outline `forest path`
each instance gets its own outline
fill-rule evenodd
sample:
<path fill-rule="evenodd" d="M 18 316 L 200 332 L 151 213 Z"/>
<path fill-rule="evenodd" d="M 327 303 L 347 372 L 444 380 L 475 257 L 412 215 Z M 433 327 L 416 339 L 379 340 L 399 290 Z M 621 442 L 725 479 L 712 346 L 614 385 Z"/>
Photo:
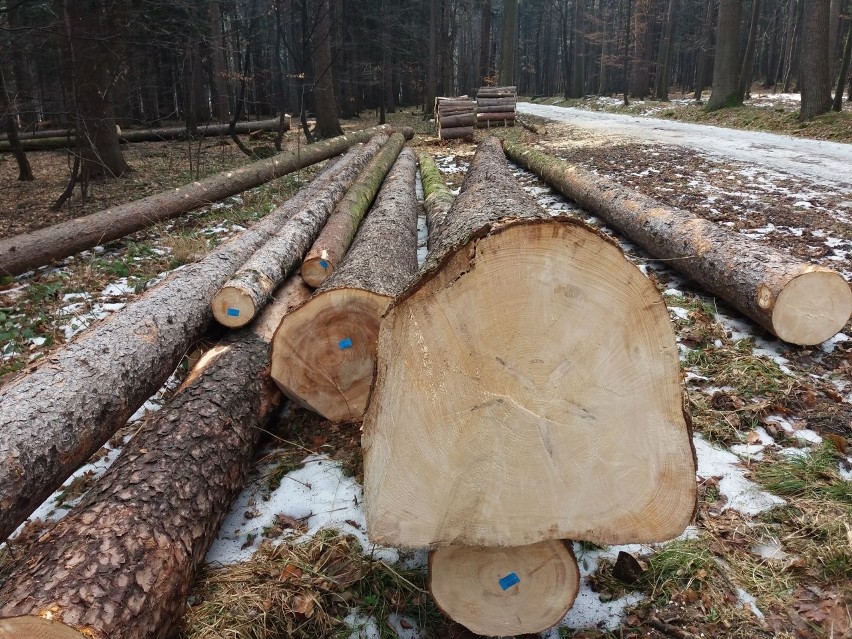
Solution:
<path fill-rule="evenodd" d="M 665 144 L 683 146 L 714 157 L 752 164 L 800 178 L 806 178 L 844 192 L 852 193 L 852 144 L 804 139 L 783 135 L 664 120 L 641 116 L 589 111 L 565 107 L 532 104 L 519 102 L 517 108 L 520 113 L 534 115 L 572 126 L 572 142 L 581 145 L 599 145 L 605 143 L 631 142 Z"/>

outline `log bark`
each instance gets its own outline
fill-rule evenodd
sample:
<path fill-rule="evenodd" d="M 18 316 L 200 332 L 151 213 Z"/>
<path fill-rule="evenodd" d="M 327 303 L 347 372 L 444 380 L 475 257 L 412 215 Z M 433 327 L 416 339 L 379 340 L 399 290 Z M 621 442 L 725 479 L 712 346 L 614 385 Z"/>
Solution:
<path fill-rule="evenodd" d="M 335 209 L 324 228 L 306 256 L 301 267 L 301 275 L 308 285 L 318 287 L 329 278 L 342 260 L 354 238 L 360 223 L 376 196 L 384 179 L 403 147 L 405 140 L 401 134 L 393 134 L 388 142 L 363 170 L 355 183 Z"/>
<path fill-rule="evenodd" d="M 579 591 L 579 570 L 573 551 L 564 541 L 549 540 L 532 545 L 507 548 L 475 548 L 455 546 L 440 549 L 431 553 L 429 564 L 429 589 L 437 605 L 447 616 L 479 635 L 499 637 L 540 633 L 556 625 L 565 615 L 573 604 Z"/>
<path fill-rule="evenodd" d="M 363 148 L 353 148 L 348 152 L 346 165 L 337 167 L 335 177 L 323 191 L 299 211 L 224 284 L 213 299 L 211 306 L 214 317 L 219 323 L 231 328 L 239 328 L 251 322 L 269 300 L 274 290 L 290 275 L 313 244 L 334 208 L 345 195 L 363 169 L 389 139 L 385 133 L 379 133 Z"/>
<path fill-rule="evenodd" d="M 781 339 L 794 344 L 811 345 L 825 341 L 842 329 L 852 314 L 852 293 L 847 282 L 837 272 L 799 260 L 682 210 L 670 207 L 599 176 L 522 145 L 506 144 L 506 151 L 511 159 L 537 174 L 563 194 L 606 221 L 655 257 L 666 260 L 671 267 L 683 273 Z"/>
<path fill-rule="evenodd" d="M 517 95 L 517 86 L 502 86 L 500 87 L 481 87 L 477 93 L 477 98 L 482 97 L 509 97 Z"/>
<path fill-rule="evenodd" d="M 471 126 L 475 124 L 476 118 L 475 114 L 472 112 L 467 112 L 456 115 L 444 116 L 443 114 L 439 115 L 440 123 L 440 128 L 450 128 Z"/>
<path fill-rule="evenodd" d="M 516 121 L 522 126 L 529 131 L 538 135 L 546 135 L 547 131 L 546 126 L 539 124 L 532 123 L 520 118 L 516 117 Z"/>
<path fill-rule="evenodd" d="M 383 128 L 379 127 L 356 132 L 287 152 L 197 181 L 178 188 L 32 232 L 0 240 L 0 274 L 16 275 L 151 226 L 157 222 L 183 214 L 193 209 L 254 187 L 343 152 L 354 144 L 367 141 Z"/>
<path fill-rule="evenodd" d="M 199 126 L 194 134 L 187 131 L 186 127 L 168 127 L 139 130 L 123 130 L 119 135 L 120 142 L 125 143 L 152 142 L 195 137 L 229 136 L 229 124 Z M 48 130 L 20 134 L 19 138 L 24 146 L 25 150 L 36 151 L 66 148 L 74 144 L 74 131 Z M 235 127 L 235 134 L 248 134 L 260 131 L 277 131 L 280 123 L 279 118 L 267 120 L 250 122 L 238 122 Z M 11 150 L 8 145 L 6 136 L 1 136 L 0 141 L 0 153 Z M 289 117 L 285 117 L 285 130 L 290 130 Z"/>
<path fill-rule="evenodd" d="M 210 350 L 198 363 L 167 406 L 143 424 L 107 472 L 84 499 L 38 542 L 0 589 L 0 636 L 75 637 L 79 639 L 145 639 L 168 637 L 183 612 L 192 580 L 245 478 L 265 423 L 278 407 L 281 396 L 268 374 L 269 345 L 274 327 L 288 309 L 309 297 L 309 290 L 298 281 L 291 282 L 265 311 L 253 330 L 244 330 Z M 49 610 L 51 622 L 43 618 Z"/>
<path fill-rule="evenodd" d="M 504 105 L 496 105 L 494 106 L 483 106 L 477 108 L 477 114 L 505 113 L 508 112 L 515 113 L 515 108 L 508 108 Z"/>
<path fill-rule="evenodd" d="M 684 531 L 696 505 L 695 462 L 682 402 L 678 351 L 667 310 L 656 287 L 625 258 L 615 243 L 572 217 L 551 217 L 513 180 L 498 139 L 489 137 L 478 149 L 460 193 L 413 284 L 389 307 L 380 326 L 376 379 L 363 427 L 366 520 L 373 541 L 401 547 L 478 546 L 520 546 L 550 539 L 582 539 L 606 544 L 670 539 Z"/>
<path fill-rule="evenodd" d="M 272 377 L 288 396 L 333 422 L 359 421 L 363 417 L 374 375 L 378 329 L 381 317 L 390 302 L 406 285 L 417 270 L 417 201 L 415 191 L 416 157 L 411 149 L 404 149 L 392 168 L 342 264 L 306 304 L 284 317 L 275 335 L 272 351 Z"/>
<path fill-rule="evenodd" d="M 427 234 L 427 247 L 431 248 L 434 239 L 438 234 L 438 229 L 443 223 L 453 203 L 455 198 L 446 184 L 431 155 L 422 151 L 418 156 L 419 160 L 421 179 L 424 192 L 424 205 L 426 212 Z"/>
<path fill-rule="evenodd" d="M 474 131 L 474 126 L 470 126 L 466 127 L 444 128 L 440 130 L 440 139 L 447 140 L 473 137 Z"/>
<path fill-rule="evenodd" d="M 518 100 L 514 97 L 492 98 L 478 97 L 476 102 L 478 111 L 483 107 L 501 106 L 514 108 Z"/>
<path fill-rule="evenodd" d="M 335 171 L 333 165 L 291 199 L 287 208 L 265 218 L 197 263 L 187 266 L 141 297 L 0 388 L 0 516 L 0 540 L 6 539 L 70 474 L 95 453 L 168 378 L 211 320 L 210 303 L 218 288 L 299 209 L 320 194 Z"/>

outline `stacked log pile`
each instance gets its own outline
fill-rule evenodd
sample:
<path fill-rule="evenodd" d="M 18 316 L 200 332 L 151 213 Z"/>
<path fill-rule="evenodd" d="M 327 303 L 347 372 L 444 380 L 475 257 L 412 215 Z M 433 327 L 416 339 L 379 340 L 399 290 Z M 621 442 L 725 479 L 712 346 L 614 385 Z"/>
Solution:
<path fill-rule="evenodd" d="M 476 119 L 476 102 L 465 95 L 457 97 L 436 97 L 434 115 L 438 137 L 442 140 L 469 138 L 473 136 Z"/>
<path fill-rule="evenodd" d="M 610 240 L 572 218 L 549 216 L 511 177 L 499 140 L 490 137 L 479 147 L 461 191 L 431 241 L 428 257 L 412 284 L 389 306 L 379 329 L 376 379 L 363 426 L 366 517 L 371 540 L 386 545 L 435 548 L 430 583 L 435 599 L 453 618 L 477 632 L 497 636 L 540 631 L 556 623 L 572 604 L 578 585 L 575 559 L 559 540 L 585 540 L 603 544 L 661 541 L 679 536 L 691 519 L 696 504 L 695 465 L 690 432 L 682 406 L 678 352 L 668 314 L 659 292 Z"/>
<path fill-rule="evenodd" d="M 477 94 L 476 105 L 477 116 L 476 121 L 477 126 L 481 128 L 489 128 L 493 126 L 514 126 L 516 117 L 517 87 L 513 86 L 480 88 Z"/>

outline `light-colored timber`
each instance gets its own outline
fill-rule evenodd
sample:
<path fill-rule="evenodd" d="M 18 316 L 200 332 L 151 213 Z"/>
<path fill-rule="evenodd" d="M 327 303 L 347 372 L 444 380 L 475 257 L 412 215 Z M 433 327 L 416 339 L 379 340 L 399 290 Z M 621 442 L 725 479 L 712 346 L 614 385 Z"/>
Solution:
<path fill-rule="evenodd" d="M 434 237 L 438 236 L 438 228 L 444 221 L 455 199 L 445 182 L 432 156 L 422 151 L 418 156 L 421 177 L 424 193 L 424 206 L 426 213 L 427 233 L 427 247 L 431 246 Z"/>

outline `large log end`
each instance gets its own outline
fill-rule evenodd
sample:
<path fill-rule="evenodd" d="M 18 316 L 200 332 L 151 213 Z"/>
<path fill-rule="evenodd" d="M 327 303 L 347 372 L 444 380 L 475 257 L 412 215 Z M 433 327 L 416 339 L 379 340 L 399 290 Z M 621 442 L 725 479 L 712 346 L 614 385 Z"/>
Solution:
<path fill-rule="evenodd" d="M 430 555 L 429 588 L 439 608 L 448 616 L 476 634 L 499 637 L 538 633 L 554 626 L 562 619 L 573 604 L 579 591 L 579 573 L 576 560 L 570 548 L 563 541 L 551 540 L 532 545 L 509 548 L 476 548 L 456 546 L 440 549 Z"/>
<path fill-rule="evenodd" d="M 10 618 L 0 619 L 0 639 L 91 639 L 90 637 L 64 624 L 45 618 L 30 616 L 19 616 Z M 45 611 L 47 615 L 51 611 Z"/>
<path fill-rule="evenodd" d="M 215 295 L 211 304 L 211 309 L 216 320 L 221 324 L 230 328 L 240 328 L 249 323 L 254 317 L 258 309 L 252 296 L 240 288 L 233 286 L 225 286 Z"/>
<path fill-rule="evenodd" d="M 824 342 L 841 330 L 852 315 L 852 292 L 849 285 L 839 273 L 824 268 L 804 273 L 790 280 L 778 295 L 777 300 L 772 300 L 771 290 L 765 286 L 758 291 L 758 304 L 763 308 L 772 308 L 772 331 L 781 339 L 790 343 L 802 345 L 812 345 Z"/>
<path fill-rule="evenodd" d="M 306 257 L 301 267 L 301 276 L 305 283 L 312 287 L 317 288 L 321 286 L 335 271 L 334 260 L 329 256 L 328 251 L 323 250 L 319 255 Z"/>

